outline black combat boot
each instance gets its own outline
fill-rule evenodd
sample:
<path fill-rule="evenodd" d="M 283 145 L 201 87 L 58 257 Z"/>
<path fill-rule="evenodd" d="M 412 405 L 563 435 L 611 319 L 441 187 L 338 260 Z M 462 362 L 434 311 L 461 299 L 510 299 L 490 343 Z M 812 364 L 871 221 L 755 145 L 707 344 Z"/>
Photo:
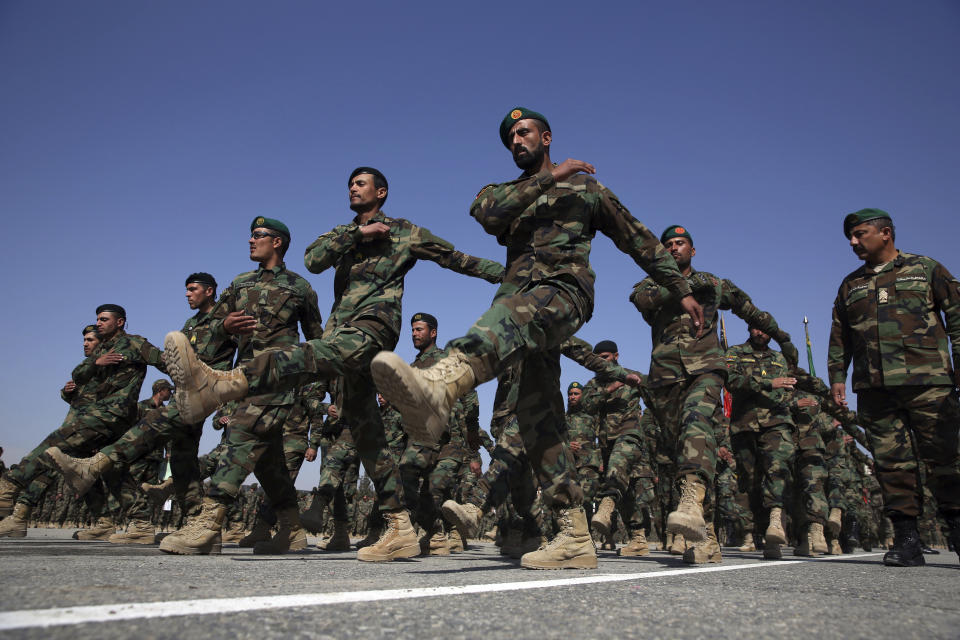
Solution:
<path fill-rule="evenodd" d="M 925 561 L 915 518 L 901 517 L 892 520 L 894 527 L 894 545 L 883 557 L 884 564 L 888 566 L 910 567 L 915 566 L 923 566 Z"/>
<path fill-rule="evenodd" d="M 960 555 L 960 514 L 952 514 L 950 515 L 944 514 L 944 518 L 949 528 L 949 532 L 947 538 L 949 548 Z"/>
<path fill-rule="evenodd" d="M 844 518 L 847 522 L 847 526 L 844 527 L 844 531 L 841 535 L 841 546 L 843 553 L 848 554 L 852 553 L 859 544 L 859 522 L 854 516 L 848 516 Z"/>

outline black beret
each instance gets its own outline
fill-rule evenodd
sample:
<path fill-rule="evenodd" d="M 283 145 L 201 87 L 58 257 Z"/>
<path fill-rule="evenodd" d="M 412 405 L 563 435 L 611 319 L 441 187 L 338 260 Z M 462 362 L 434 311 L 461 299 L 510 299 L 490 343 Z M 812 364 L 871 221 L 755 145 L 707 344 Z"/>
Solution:
<path fill-rule="evenodd" d="M 617 345 L 614 341 L 610 340 L 602 340 L 595 345 L 593 349 L 593 353 L 597 354 L 606 352 L 613 353 L 618 353 L 618 349 Z"/>
<path fill-rule="evenodd" d="M 876 219 L 887 218 L 892 220 L 892 216 L 888 212 L 875 208 L 866 208 L 853 213 L 848 214 L 844 219 L 843 227 L 845 236 L 849 239 L 853 228 L 863 223 Z"/>
<path fill-rule="evenodd" d="M 97 329 L 96 325 L 89 324 L 91 325 L 87 325 L 83 328 L 82 335 L 86 335 L 88 333 L 92 332 L 96 333 Z"/>
<path fill-rule="evenodd" d="M 112 313 L 121 318 L 126 318 L 126 314 L 125 310 L 122 306 L 114 304 L 102 304 L 96 308 L 95 313 L 98 315 L 103 312 L 108 312 Z"/>
<path fill-rule="evenodd" d="M 204 272 L 197 272 L 188 276 L 185 282 L 185 286 L 191 283 L 196 283 L 215 288 L 217 287 L 217 283 L 215 279 L 211 274 Z"/>
<path fill-rule="evenodd" d="M 509 134 L 515 122 L 524 119 L 536 119 L 544 123 L 544 131 L 550 131 L 551 129 L 546 117 L 540 113 L 524 107 L 516 107 L 509 112 L 503 119 L 500 124 L 499 133 L 502 143 L 508 148 L 510 148 L 509 139 Z"/>
<path fill-rule="evenodd" d="M 436 317 L 428 313 L 419 312 L 414 314 L 411 318 L 411 324 L 418 322 L 424 322 L 431 328 L 435 329 L 439 326 Z"/>

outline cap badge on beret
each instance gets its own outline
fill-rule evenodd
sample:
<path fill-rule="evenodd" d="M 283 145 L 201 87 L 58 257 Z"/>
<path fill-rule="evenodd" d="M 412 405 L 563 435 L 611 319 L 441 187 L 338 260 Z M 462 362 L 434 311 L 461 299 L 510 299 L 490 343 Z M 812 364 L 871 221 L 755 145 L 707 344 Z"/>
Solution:
<path fill-rule="evenodd" d="M 257 218 L 256 217 L 255 224 L 258 226 L 262 226 L 265 222 L 265 218 L 261 216 Z"/>
<path fill-rule="evenodd" d="M 520 119 L 523 113 L 521 109 L 514 109 L 510 114 L 510 118 L 514 120 L 516 120 Z"/>
<path fill-rule="evenodd" d="M 679 226 L 675 227 L 674 232 L 678 234 L 682 234 L 686 233 L 686 231 L 683 227 Z"/>

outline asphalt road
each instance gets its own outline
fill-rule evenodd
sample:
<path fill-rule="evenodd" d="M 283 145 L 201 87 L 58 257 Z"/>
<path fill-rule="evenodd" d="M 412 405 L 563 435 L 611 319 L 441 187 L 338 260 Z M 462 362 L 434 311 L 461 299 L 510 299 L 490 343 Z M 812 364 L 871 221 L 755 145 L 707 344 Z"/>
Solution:
<path fill-rule="evenodd" d="M 954 552 L 927 557 L 927 567 L 907 569 L 884 568 L 878 553 L 809 560 L 785 554 L 782 562 L 761 560 L 761 555 L 724 549 L 724 564 L 692 567 L 661 551 L 643 559 L 621 558 L 603 551 L 597 571 L 528 571 L 497 555 L 493 544 L 475 544 L 465 554 L 374 564 L 356 562 L 354 553 L 326 553 L 314 550 L 282 556 L 258 556 L 230 544 L 219 557 L 186 557 L 163 555 L 155 547 L 69 540 L 72 530 L 31 529 L 27 539 L 0 540 L 0 637 L 5 638 L 307 638 L 481 638 L 748 638 L 752 637 L 831 638 L 960 638 L 960 600 L 956 597 L 960 566 Z"/>

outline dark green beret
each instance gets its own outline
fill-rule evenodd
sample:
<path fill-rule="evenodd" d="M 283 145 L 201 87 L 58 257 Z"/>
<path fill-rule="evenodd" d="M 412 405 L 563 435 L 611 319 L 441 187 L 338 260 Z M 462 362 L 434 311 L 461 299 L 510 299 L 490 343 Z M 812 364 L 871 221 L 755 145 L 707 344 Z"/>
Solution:
<path fill-rule="evenodd" d="M 577 381 L 573 381 L 568 387 L 568 392 L 572 389 L 583 389 L 583 385 Z"/>
<path fill-rule="evenodd" d="M 96 308 L 95 313 L 98 315 L 103 312 L 108 312 L 112 313 L 121 318 L 126 318 L 126 314 L 125 310 L 122 306 L 114 304 L 102 304 Z"/>
<path fill-rule="evenodd" d="M 887 218 L 892 220 L 892 216 L 888 212 L 875 208 L 865 208 L 853 213 L 848 214 L 844 219 L 844 223 L 843 227 L 845 236 L 849 239 L 853 228 L 865 222 L 882 218 Z"/>
<path fill-rule="evenodd" d="M 97 329 L 96 325 L 87 325 L 83 328 L 82 335 L 86 335 L 88 333 L 92 332 L 96 333 Z"/>
<path fill-rule="evenodd" d="M 162 390 L 173 390 L 174 386 L 166 379 L 159 379 L 154 382 L 152 386 L 152 392 L 155 394 Z"/>
<path fill-rule="evenodd" d="M 506 147 L 510 149 L 509 138 L 509 133 L 515 123 L 519 120 L 531 118 L 541 121 L 545 126 L 544 130 L 548 131 L 552 130 L 545 116 L 538 112 L 522 107 L 516 107 L 509 112 L 503 119 L 500 125 L 499 132 L 501 140 Z"/>
<path fill-rule="evenodd" d="M 291 237 L 288 227 L 285 224 L 278 220 L 261 216 L 257 216 L 251 223 L 250 230 L 252 231 L 257 228 L 263 228 L 275 231 L 281 234 L 289 241 Z"/>
<path fill-rule="evenodd" d="M 418 322 L 424 322 L 431 328 L 435 329 L 438 327 L 438 323 L 437 319 L 432 314 L 419 312 L 414 314 L 411 318 L 411 324 Z"/>
<path fill-rule="evenodd" d="M 610 340 L 603 340 L 595 344 L 593 349 L 593 353 L 597 354 L 602 353 L 618 353 L 618 346 L 614 341 Z"/>
<path fill-rule="evenodd" d="M 693 243 L 691 235 L 685 227 L 681 225 L 671 225 L 661 234 L 660 239 L 661 244 L 665 243 L 667 240 L 678 237 L 686 238 L 692 246 Z"/>

